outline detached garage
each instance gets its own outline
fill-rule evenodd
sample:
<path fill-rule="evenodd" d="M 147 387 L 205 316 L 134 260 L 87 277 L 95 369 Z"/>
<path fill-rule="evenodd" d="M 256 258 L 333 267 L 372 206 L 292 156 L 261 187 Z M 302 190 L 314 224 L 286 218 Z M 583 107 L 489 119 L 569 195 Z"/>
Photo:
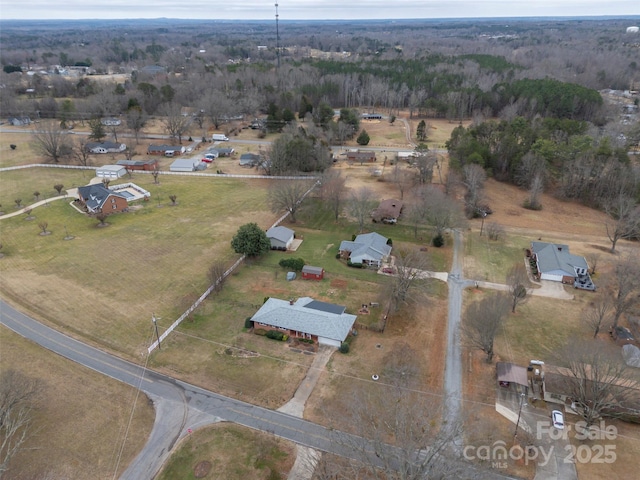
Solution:
<path fill-rule="evenodd" d="M 124 176 L 127 172 L 125 167 L 121 165 L 106 165 L 96 169 L 96 176 L 100 178 L 111 179 L 116 179 Z"/>

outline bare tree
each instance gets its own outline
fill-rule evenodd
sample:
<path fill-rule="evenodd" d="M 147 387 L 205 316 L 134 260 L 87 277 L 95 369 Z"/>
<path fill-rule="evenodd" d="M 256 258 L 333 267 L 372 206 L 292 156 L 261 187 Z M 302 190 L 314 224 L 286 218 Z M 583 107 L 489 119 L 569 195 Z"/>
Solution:
<path fill-rule="evenodd" d="M 621 316 L 629 311 L 640 302 L 640 260 L 636 257 L 629 256 L 618 263 L 615 268 L 613 284 L 614 295 L 613 298 L 613 313 L 612 328 L 617 327 Z"/>
<path fill-rule="evenodd" d="M 41 194 L 40 192 L 36 190 L 36 191 L 33 192 L 34 197 L 35 201 L 38 201 Z"/>
<path fill-rule="evenodd" d="M 163 122 L 167 133 L 172 139 L 177 140 L 180 145 L 182 142 L 182 138 L 188 130 L 192 120 L 187 116 L 182 115 L 180 104 L 173 103 L 164 105 L 161 109 L 161 113 L 164 115 Z"/>
<path fill-rule="evenodd" d="M 31 426 L 33 415 L 33 410 L 36 405 L 37 397 L 40 387 L 38 382 L 14 370 L 4 370 L 0 375 L 0 479 L 7 470 L 10 460 L 22 449 L 32 430 Z"/>
<path fill-rule="evenodd" d="M 126 118 L 126 122 L 127 126 L 130 130 L 134 132 L 136 143 L 137 145 L 139 142 L 139 135 L 141 131 L 144 127 L 147 121 L 147 117 L 140 107 L 133 107 L 127 111 Z"/>
<path fill-rule="evenodd" d="M 486 174 L 484 170 L 480 165 L 474 164 L 468 164 L 463 167 L 463 179 L 462 181 L 467 190 L 465 197 L 465 210 L 468 217 L 473 218 L 479 215 L 480 202 L 482 201 L 482 194 L 484 187 L 484 183 L 486 180 Z"/>
<path fill-rule="evenodd" d="M 159 168 L 158 163 L 156 163 L 152 172 L 152 175 L 154 179 L 154 184 L 159 184 L 159 179 L 158 181 L 159 173 Z"/>
<path fill-rule="evenodd" d="M 213 291 L 218 292 L 222 290 L 224 285 L 226 268 L 224 263 L 220 261 L 215 261 L 210 267 L 208 273 L 208 278 L 210 282 L 213 287 Z"/>
<path fill-rule="evenodd" d="M 467 308 L 462 326 L 462 332 L 465 339 L 471 347 L 482 350 L 487 355 L 486 362 L 491 364 L 494 354 L 494 340 L 510 308 L 510 301 L 509 297 L 501 293 L 497 293 L 470 304 Z"/>
<path fill-rule="evenodd" d="M 103 212 L 100 212 L 95 215 L 95 216 L 99 221 L 99 226 L 105 226 L 108 224 L 104 221 L 108 218 L 109 215 L 107 213 Z"/>
<path fill-rule="evenodd" d="M 356 435 L 348 435 L 335 430 L 331 439 L 345 449 L 352 461 L 340 462 L 341 470 L 337 475 L 324 478 L 347 479 L 363 478 L 375 480 L 412 480 L 458 478 L 459 466 L 446 455 L 450 446 L 460 430 L 458 425 L 442 426 L 441 421 L 444 408 L 442 402 L 422 393 L 395 386 L 375 384 L 358 390 L 353 401 L 348 403 L 347 413 Z M 321 466 L 320 473 L 327 472 L 326 464 Z"/>
<path fill-rule="evenodd" d="M 32 136 L 33 140 L 32 145 L 36 152 L 55 163 L 59 163 L 63 159 L 69 156 L 72 152 L 72 148 L 71 143 L 67 134 L 56 122 L 43 122 L 38 129 L 33 132 Z"/>
<path fill-rule="evenodd" d="M 360 232 L 364 231 L 365 222 L 370 218 L 371 213 L 375 206 L 374 196 L 372 191 L 366 187 L 362 187 L 351 195 L 348 205 L 349 212 L 356 220 L 359 226 Z"/>
<path fill-rule="evenodd" d="M 414 161 L 415 166 L 417 171 L 417 182 L 422 185 L 424 185 L 432 182 L 433 176 L 433 172 L 434 168 L 437 164 L 437 153 L 433 152 L 423 151 Z"/>
<path fill-rule="evenodd" d="M 171 196 L 170 194 L 168 198 L 171 200 L 172 203 L 170 204 L 174 206 L 176 205 L 177 196 L 172 194 Z"/>
<path fill-rule="evenodd" d="M 611 253 L 614 253 L 618 240 L 634 238 L 640 236 L 640 206 L 638 206 L 633 198 L 620 194 L 610 201 L 605 206 L 605 212 L 609 215 L 610 219 L 605 223 L 607 235 L 611 242 Z"/>
<path fill-rule="evenodd" d="M 51 233 L 47 230 L 48 226 L 48 222 L 44 221 L 42 221 L 38 223 L 38 225 L 41 230 L 41 235 L 46 235 L 49 233 Z"/>
<path fill-rule="evenodd" d="M 425 210 L 425 219 L 434 229 L 434 237 L 442 236 L 446 229 L 460 227 L 463 223 L 463 216 L 457 204 L 453 202 L 438 188 L 428 184 L 422 191 L 423 203 L 423 207 Z"/>
<path fill-rule="evenodd" d="M 515 313 L 517 306 L 526 302 L 530 296 L 530 283 L 525 265 L 519 261 L 511 267 L 506 276 L 506 283 L 508 287 L 509 296 L 511 304 L 511 312 Z"/>
<path fill-rule="evenodd" d="M 611 300 L 608 296 L 601 295 L 586 308 L 581 317 L 586 325 L 594 332 L 594 338 L 596 338 L 603 326 L 605 326 L 606 322 L 609 317 L 613 307 Z"/>
<path fill-rule="evenodd" d="M 533 210 L 541 210 L 542 206 L 540 202 L 540 196 L 544 189 L 544 180 L 542 175 L 538 174 L 530 181 L 529 192 L 529 196 L 525 203 L 524 207 Z"/>
<path fill-rule="evenodd" d="M 494 222 L 488 223 L 486 229 L 487 235 L 490 240 L 497 241 L 504 237 L 505 233 L 505 228 L 500 225 Z"/>
<path fill-rule="evenodd" d="M 397 161 L 393 168 L 391 176 L 392 181 L 398 188 L 400 195 L 400 200 L 404 200 L 404 194 L 406 190 L 410 186 L 412 174 L 408 171 L 400 167 L 400 165 Z"/>
<path fill-rule="evenodd" d="M 52 187 L 55 188 L 53 189 L 57 191 L 58 195 L 60 195 L 62 190 L 64 189 L 64 185 L 62 184 L 56 184 Z"/>
<path fill-rule="evenodd" d="M 592 275 L 596 275 L 597 265 L 600 258 L 600 253 L 596 252 L 590 252 L 586 257 L 589 265 L 591 266 L 590 273 Z"/>
<path fill-rule="evenodd" d="M 421 278 L 424 278 L 424 270 L 426 270 L 428 265 L 428 259 L 425 253 L 415 250 L 405 251 L 399 250 L 395 251 L 395 260 L 396 274 L 390 277 L 390 291 L 391 303 L 396 311 L 403 305 L 408 303 L 412 296 L 409 292 L 416 286 L 416 282 Z"/>
<path fill-rule="evenodd" d="M 345 180 L 339 171 L 328 170 L 323 176 L 321 182 L 321 190 L 320 190 L 323 202 L 324 203 L 329 206 L 334 215 L 336 221 L 337 221 L 342 210 L 344 199 L 344 194 Z"/>
<path fill-rule="evenodd" d="M 288 212 L 290 215 L 291 222 L 296 223 L 296 214 L 301 207 L 306 194 L 313 185 L 311 182 L 301 180 L 295 181 L 282 181 L 274 182 L 268 193 L 268 200 L 272 212 L 277 213 Z"/>
<path fill-rule="evenodd" d="M 568 389 L 567 393 L 575 404 L 579 413 L 585 421 L 588 427 L 604 416 L 615 416 L 628 400 L 637 399 L 637 392 L 638 382 L 631 378 L 626 365 L 616 349 L 608 348 L 612 345 L 601 344 L 597 345 L 591 342 L 571 342 L 561 353 L 560 361 L 568 364 L 568 371 L 564 383 Z"/>

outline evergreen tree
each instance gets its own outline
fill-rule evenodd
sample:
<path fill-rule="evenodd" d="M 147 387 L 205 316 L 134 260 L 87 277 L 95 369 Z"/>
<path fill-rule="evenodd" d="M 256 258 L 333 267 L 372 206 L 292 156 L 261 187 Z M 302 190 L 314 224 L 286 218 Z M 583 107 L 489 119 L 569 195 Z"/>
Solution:
<path fill-rule="evenodd" d="M 359 135 L 356 140 L 359 145 L 363 145 L 364 146 L 369 144 L 370 138 L 369 134 L 367 133 L 365 129 L 363 129 Z"/>
<path fill-rule="evenodd" d="M 269 251 L 270 247 L 270 242 L 266 235 L 265 231 L 261 229 L 256 223 L 248 223 L 240 227 L 230 243 L 235 252 L 246 255 L 250 257 L 258 256 Z"/>

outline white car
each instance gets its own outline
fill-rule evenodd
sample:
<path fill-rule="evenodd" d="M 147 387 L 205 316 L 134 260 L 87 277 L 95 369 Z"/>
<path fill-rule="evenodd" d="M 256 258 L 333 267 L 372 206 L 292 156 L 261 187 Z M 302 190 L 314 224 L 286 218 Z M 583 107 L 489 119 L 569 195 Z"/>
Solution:
<path fill-rule="evenodd" d="M 557 410 L 553 410 L 552 413 L 552 421 L 553 425 L 556 429 L 560 430 L 564 429 L 564 419 L 563 414 L 561 411 Z"/>

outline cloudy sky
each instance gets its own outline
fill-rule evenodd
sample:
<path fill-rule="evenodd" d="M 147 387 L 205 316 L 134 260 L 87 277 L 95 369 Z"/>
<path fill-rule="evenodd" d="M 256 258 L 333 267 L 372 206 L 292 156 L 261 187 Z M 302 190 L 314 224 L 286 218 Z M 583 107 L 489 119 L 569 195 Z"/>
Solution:
<path fill-rule="evenodd" d="M 224 0 L 57 0 L 0 0 L 0 19 L 75 19 L 160 18 L 225 19 L 273 19 L 275 12 L 274 3 L 278 1 L 280 20 L 317 19 L 369 19 L 424 18 L 500 17 L 561 16 L 582 16 L 605 15 L 625 16 L 640 15 L 640 0 L 417 0 Z"/>

